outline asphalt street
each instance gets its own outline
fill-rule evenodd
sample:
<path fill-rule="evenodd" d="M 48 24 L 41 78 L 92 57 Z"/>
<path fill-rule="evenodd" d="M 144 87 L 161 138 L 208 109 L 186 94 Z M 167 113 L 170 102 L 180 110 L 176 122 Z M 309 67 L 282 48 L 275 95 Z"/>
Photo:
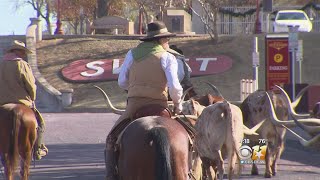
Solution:
<path fill-rule="evenodd" d="M 49 154 L 43 159 L 32 165 L 31 171 L 30 180 L 48 180 L 52 179 L 79 180 L 104 180 L 104 168 L 103 151 L 106 137 L 111 128 L 118 117 L 119 116 L 111 113 L 43 113 L 46 123 L 45 142 L 49 149 Z M 307 149 L 303 147 L 288 133 L 285 150 L 278 165 L 278 172 L 277 176 L 272 178 L 274 180 L 320 180 L 320 150 Z M 250 179 L 254 180 L 265 179 L 263 176 L 265 167 L 259 164 L 260 176 L 250 176 L 250 166 L 246 164 L 239 179 Z M 0 180 L 5 178 L 0 174 Z"/>

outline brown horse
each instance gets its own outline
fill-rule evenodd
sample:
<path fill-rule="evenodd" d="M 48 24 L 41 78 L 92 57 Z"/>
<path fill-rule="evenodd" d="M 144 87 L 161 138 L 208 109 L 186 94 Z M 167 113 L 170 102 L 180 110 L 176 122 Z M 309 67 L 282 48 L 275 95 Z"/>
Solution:
<path fill-rule="evenodd" d="M 20 164 L 20 171 L 21 179 L 27 180 L 29 175 L 29 168 L 32 158 L 32 153 L 35 142 L 37 135 L 36 131 L 37 123 L 35 115 L 33 110 L 25 105 L 19 104 L 6 104 L 0 107 L 0 155 L 3 166 L 4 166 L 5 176 L 7 180 L 13 180 L 14 178 L 15 170 L 18 163 L 19 157 L 21 157 Z"/>
<path fill-rule="evenodd" d="M 184 180 L 188 179 L 188 173 L 190 168 L 189 159 L 189 143 L 188 134 L 182 125 L 175 120 L 168 117 L 154 116 L 145 116 L 137 119 L 130 124 L 128 126 L 124 131 L 120 140 L 118 167 L 119 179 L 124 180 Z"/>

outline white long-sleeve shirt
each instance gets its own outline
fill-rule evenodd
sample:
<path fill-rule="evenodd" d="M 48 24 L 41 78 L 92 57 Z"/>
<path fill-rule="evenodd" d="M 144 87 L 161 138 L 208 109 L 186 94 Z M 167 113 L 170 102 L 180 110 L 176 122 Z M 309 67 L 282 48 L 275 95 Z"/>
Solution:
<path fill-rule="evenodd" d="M 180 102 L 181 97 L 183 93 L 183 90 L 178 78 L 178 64 L 176 59 L 175 56 L 167 52 L 164 52 L 160 59 L 162 68 L 164 70 L 167 81 L 167 85 L 168 87 L 170 96 L 173 102 L 176 103 Z M 129 85 L 128 78 L 129 80 L 129 70 L 134 61 L 131 49 L 127 54 L 121 67 L 121 68 L 118 79 L 118 85 L 123 89 L 127 90 Z"/>

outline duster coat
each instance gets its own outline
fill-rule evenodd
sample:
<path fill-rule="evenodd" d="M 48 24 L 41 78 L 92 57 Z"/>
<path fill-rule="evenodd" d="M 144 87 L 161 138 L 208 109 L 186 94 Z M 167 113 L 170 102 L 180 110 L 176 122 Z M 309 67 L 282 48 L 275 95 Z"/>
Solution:
<path fill-rule="evenodd" d="M 0 105 L 8 103 L 16 103 L 23 104 L 27 106 L 31 107 L 36 97 L 36 88 L 35 79 L 30 67 L 28 63 L 22 59 L 16 56 L 12 53 L 7 53 L 4 57 L 2 61 L 0 61 Z"/>

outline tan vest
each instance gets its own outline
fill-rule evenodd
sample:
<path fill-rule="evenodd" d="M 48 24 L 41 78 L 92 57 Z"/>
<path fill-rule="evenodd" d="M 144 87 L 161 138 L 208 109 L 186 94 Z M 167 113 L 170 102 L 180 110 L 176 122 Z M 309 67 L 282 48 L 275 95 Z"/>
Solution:
<path fill-rule="evenodd" d="M 167 80 L 163 68 L 162 70 L 160 57 L 165 52 L 161 52 L 154 55 L 150 55 L 138 62 L 134 60 L 130 69 L 129 74 L 129 80 L 128 97 L 144 97 L 148 98 L 164 100 L 168 100 L 168 95 Z"/>

